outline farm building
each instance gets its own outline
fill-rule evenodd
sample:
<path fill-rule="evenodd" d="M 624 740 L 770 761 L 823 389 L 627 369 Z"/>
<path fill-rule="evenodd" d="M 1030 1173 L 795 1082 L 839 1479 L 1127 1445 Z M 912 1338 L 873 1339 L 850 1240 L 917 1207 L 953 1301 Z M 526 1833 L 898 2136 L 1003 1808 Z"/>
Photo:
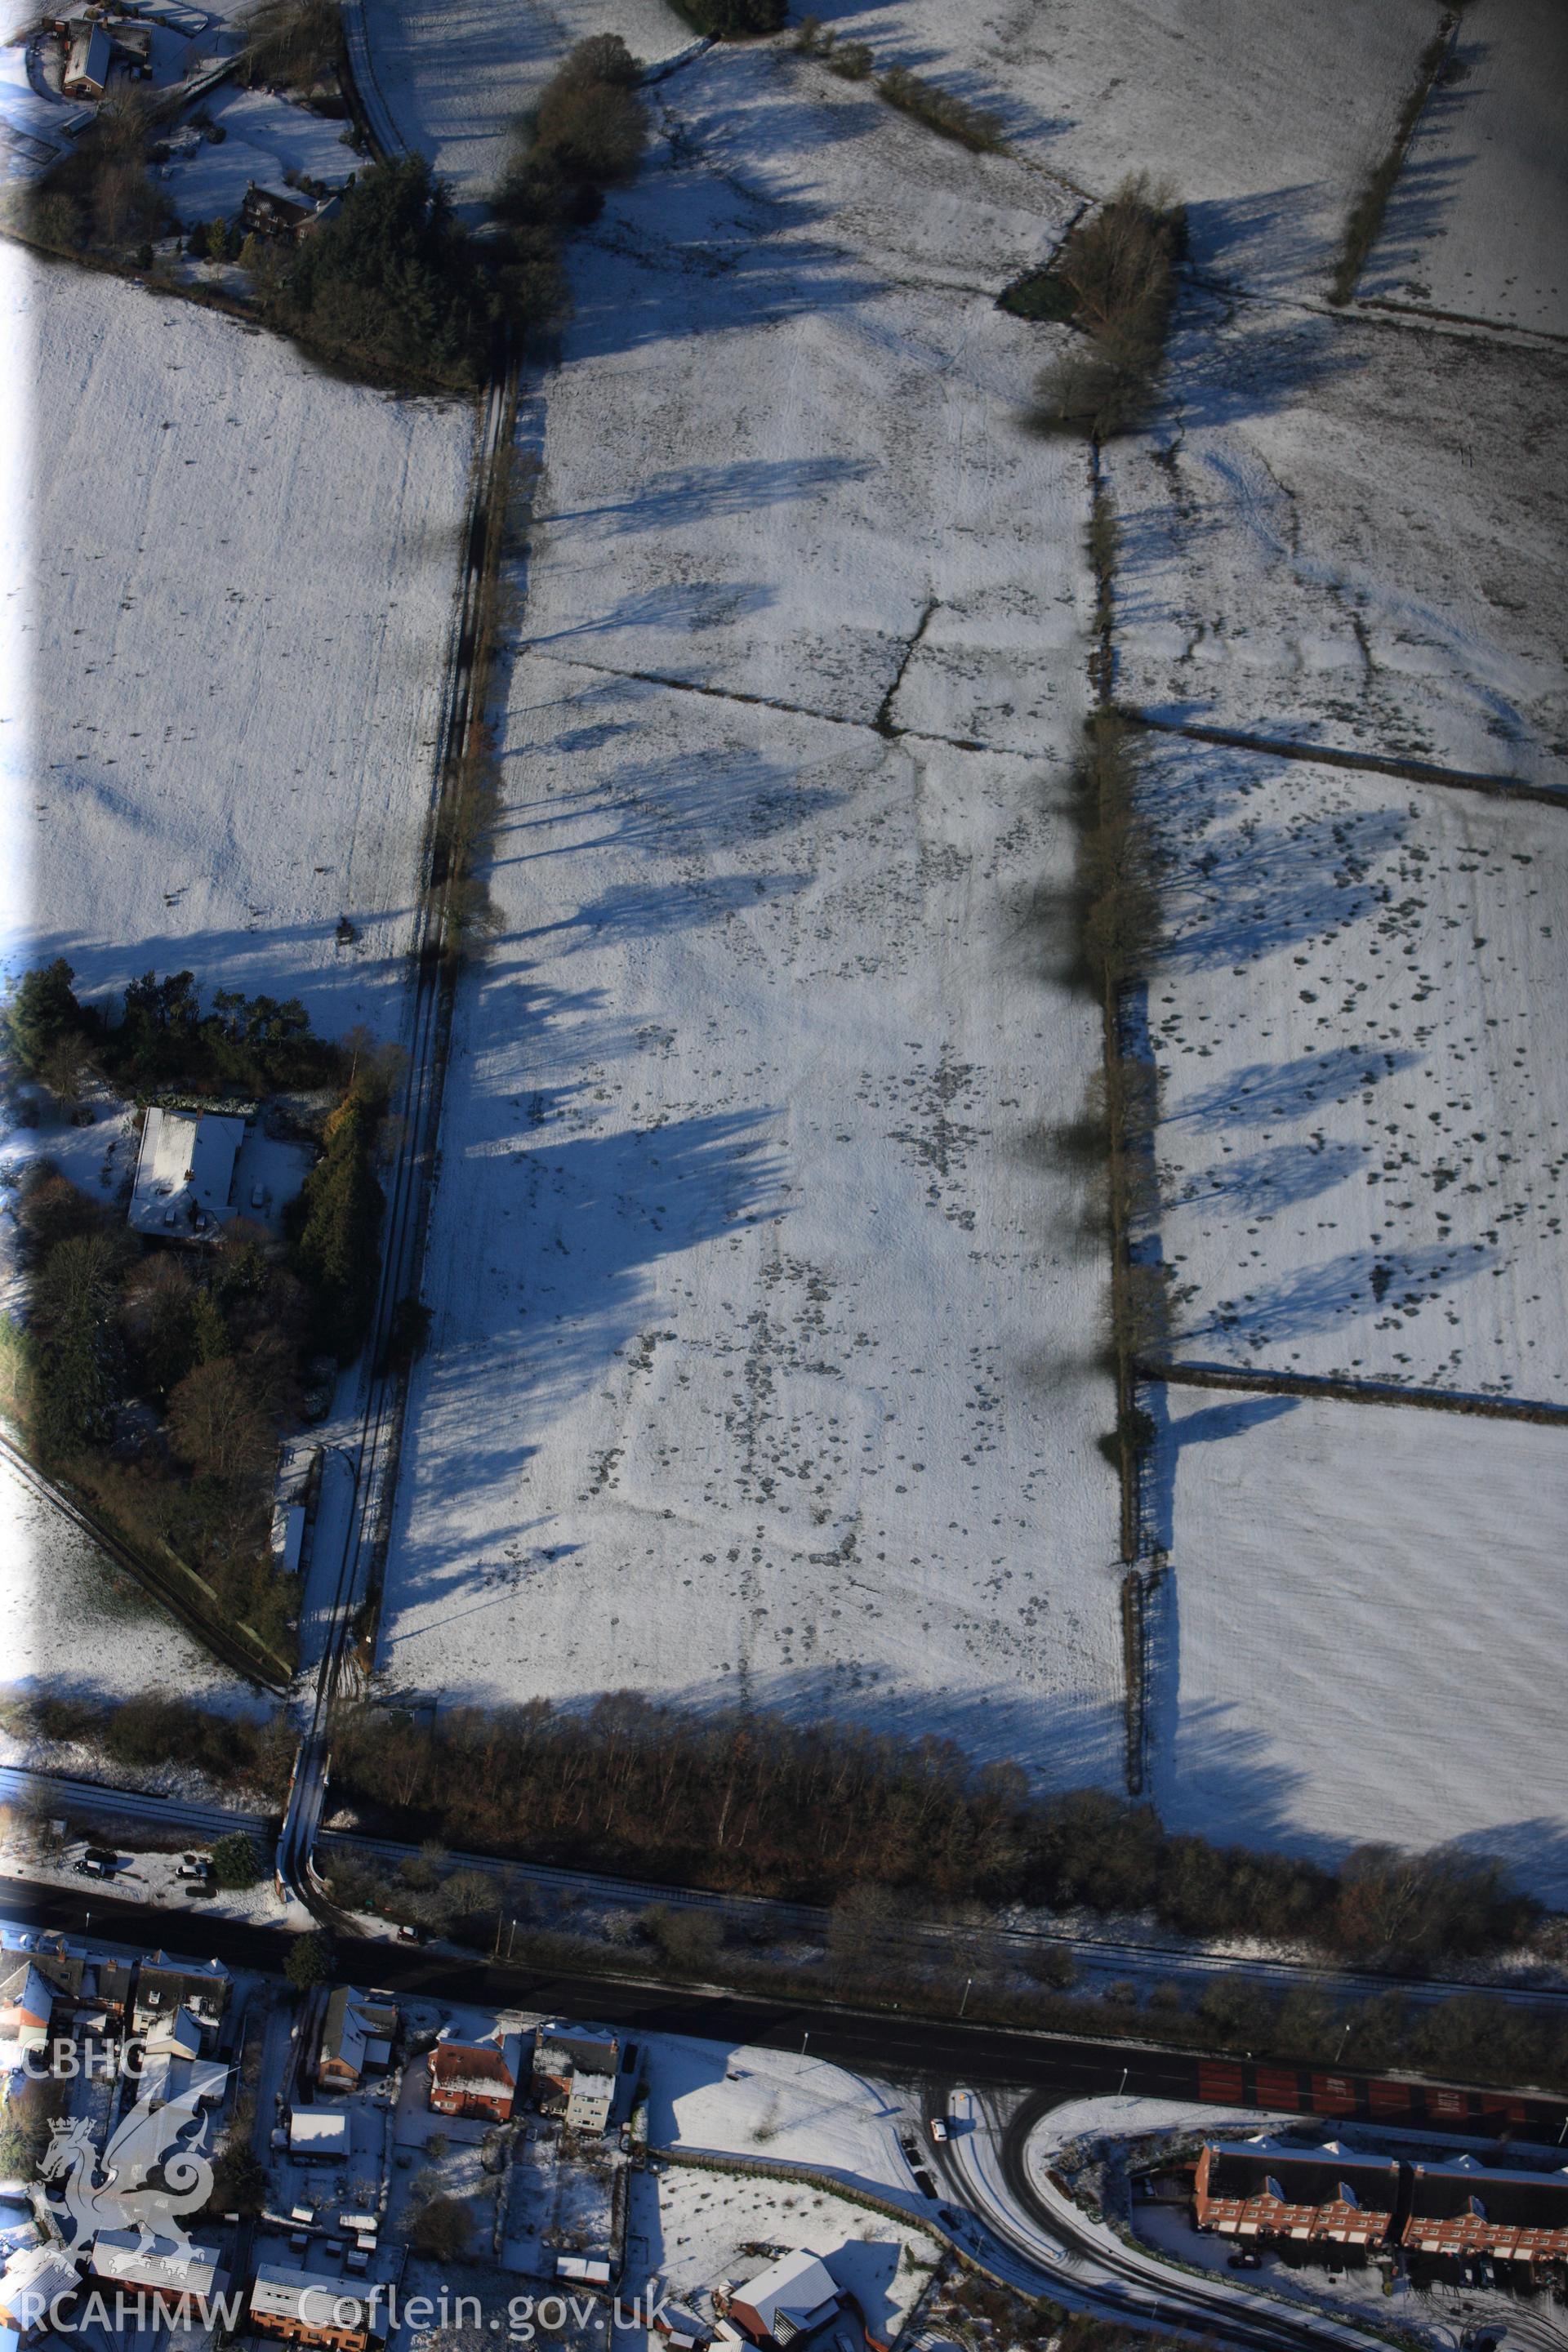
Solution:
<path fill-rule="evenodd" d="M 1400 2236 L 1403 2246 L 1426 2254 L 1469 2255 L 1483 2252 L 1497 2258 L 1531 2263 L 1568 2258 L 1568 2169 L 1543 2175 L 1490 2170 L 1467 2158 L 1449 2166 L 1414 2166 L 1409 2217 Z"/>
<path fill-rule="evenodd" d="M 1317 2150 L 1288 2149 L 1267 2142 L 1205 2145 L 1194 2178 L 1197 2227 L 1232 2235 L 1318 2241 L 1368 2246 L 1385 2242 L 1398 2203 L 1399 2168 L 1396 2161 L 1331 2145 Z"/>
<path fill-rule="evenodd" d="M 353 2091 L 366 2074 L 384 2072 L 390 2063 L 392 2044 L 397 2032 L 398 2015 L 396 2005 L 386 1993 L 363 1993 L 349 1986 L 336 1987 L 326 2007 L 317 2065 L 317 2082 L 321 2090 Z"/>
<path fill-rule="evenodd" d="M 297 241 L 310 234 L 337 210 L 340 200 L 335 196 L 317 199 L 298 189 L 269 187 L 253 182 L 248 184 L 241 203 L 239 224 L 243 231 L 262 236 Z"/>
<path fill-rule="evenodd" d="M 504 2122 L 510 2117 L 517 2095 L 521 2068 L 521 2036 L 514 2032 L 475 2043 L 444 2041 L 428 2053 L 430 2109 L 440 2113 Z"/>
<path fill-rule="evenodd" d="M 115 79 L 143 79 L 151 69 L 151 32 L 146 26 L 89 15 L 63 21 L 58 29 L 68 47 L 61 85 L 66 97 L 92 100 L 102 100 Z"/>
<path fill-rule="evenodd" d="M 327 2347 L 327 2352 L 364 2352 L 376 2327 L 377 2305 L 370 2297 L 351 2294 L 342 2279 L 318 2275 L 264 2263 L 258 2266 L 249 2302 L 249 2317 L 256 2331 L 309 2347 Z"/>
<path fill-rule="evenodd" d="M 783 2256 L 752 2279 L 737 2286 L 730 2294 L 727 2317 L 755 2344 L 783 2352 L 796 2337 L 825 2324 L 841 2305 L 841 2292 L 822 2260 L 803 2249 Z"/>
<path fill-rule="evenodd" d="M 532 2063 L 532 2090 L 542 2112 L 561 2116 L 571 2128 L 602 2132 L 607 2125 L 620 2062 L 619 2042 L 615 2033 L 599 2027 L 575 2027 L 551 2021 L 541 2026 Z"/>

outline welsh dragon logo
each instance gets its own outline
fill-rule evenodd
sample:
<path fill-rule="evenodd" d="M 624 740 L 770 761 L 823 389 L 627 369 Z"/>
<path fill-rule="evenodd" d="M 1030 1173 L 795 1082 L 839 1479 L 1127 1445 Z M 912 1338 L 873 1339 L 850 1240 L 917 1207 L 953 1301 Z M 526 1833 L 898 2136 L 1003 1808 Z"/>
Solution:
<path fill-rule="evenodd" d="M 61 2192 L 47 2200 L 61 2223 L 68 2251 L 87 2247 L 100 2230 L 133 2230 L 139 2232 L 138 2254 L 157 2250 L 181 2255 L 192 2251 L 182 2218 L 205 2205 L 213 2186 L 213 2166 L 199 2150 L 206 2122 L 195 2099 L 177 2099 L 157 2106 L 142 2098 L 124 2116 L 100 2158 L 87 2118 L 56 2121 L 39 2168 L 43 2180 L 62 2180 Z M 179 2144 L 194 2122 L 199 2127 L 188 2146 Z"/>

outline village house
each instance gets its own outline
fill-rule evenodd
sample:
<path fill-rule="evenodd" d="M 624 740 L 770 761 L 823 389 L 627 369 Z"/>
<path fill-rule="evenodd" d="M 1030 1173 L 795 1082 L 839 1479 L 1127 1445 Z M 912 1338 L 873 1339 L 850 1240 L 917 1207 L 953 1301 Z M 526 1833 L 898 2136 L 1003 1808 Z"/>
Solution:
<path fill-rule="evenodd" d="M 12 2329 L 22 2344 L 51 2332 L 50 2307 L 77 2292 L 80 2283 L 75 2266 L 58 2247 L 34 2245 L 13 2256 L 0 2274 L 0 2328 Z"/>
<path fill-rule="evenodd" d="M 1491 2170 L 1466 2158 L 1452 2165 L 1414 2166 L 1410 2212 L 1399 2241 L 1405 2248 L 1424 2253 L 1463 2257 L 1483 2252 L 1494 2258 L 1531 2263 L 1568 2258 L 1568 2170 L 1542 2174 Z"/>
<path fill-rule="evenodd" d="M 532 2064 L 532 2092 L 542 2113 L 562 2116 L 570 2129 L 602 2132 L 607 2126 L 620 2062 L 618 2037 L 605 2028 L 572 2025 L 552 2020 L 540 2027 Z"/>
<path fill-rule="evenodd" d="M 364 2075 L 387 2070 L 398 2025 L 398 2011 L 390 1995 L 383 1992 L 363 1993 L 352 1987 L 336 1987 L 327 2005 L 317 2061 L 317 2082 L 321 2090 L 356 2090 Z"/>
<path fill-rule="evenodd" d="M 185 2009 L 199 2029 L 204 2047 L 211 2047 L 220 2030 L 230 1990 L 229 1973 L 215 1958 L 203 1969 L 188 1969 L 166 1962 L 160 1950 L 140 1963 L 132 2011 L 132 2031 L 143 2036 Z"/>
<path fill-rule="evenodd" d="M 245 1118 L 209 1112 L 195 1114 L 153 1107 L 146 1111 L 128 1218 L 132 1228 L 153 1237 L 184 1241 L 208 1237 L 240 1213 L 235 1195 L 235 1167 L 247 1132 Z"/>
<path fill-rule="evenodd" d="M 248 184 L 240 207 L 239 225 L 242 232 L 299 243 L 338 211 L 341 200 L 335 195 L 318 199 L 299 189 L 274 187 L 253 182 Z"/>
<path fill-rule="evenodd" d="M 843 2305 L 842 2293 L 822 2260 L 803 2249 L 782 2256 L 752 2279 L 734 2286 L 729 2294 L 725 2316 L 753 2343 L 773 2352 L 783 2352 L 795 2338 L 826 2325 Z"/>
<path fill-rule="evenodd" d="M 1205 2144 L 1194 2176 L 1196 2226 L 1231 2235 L 1374 2246 L 1385 2242 L 1397 2207 L 1399 2168 L 1395 2160 L 1344 2148 L 1333 2142 L 1319 2149 L 1290 2149 L 1265 2142 Z"/>
<path fill-rule="evenodd" d="M 429 2078 L 428 2101 L 431 2110 L 452 2116 L 474 2116 L 502 2124 L 511 2117 L 521 2077 L 522 2036 L 516 2032 L 498 2034 L 477 2043 L 443 2040 L 427 2055 Z"/>
<path fill-rule="evenodd" d="M 184 2326 L 207 2325 L 215 2298 L 225 2294 L 228 2275 L 219 2268 L 217 2250 L 188 2242 L 183 2252 L 161 2253 L 152 2247 L 142 2248 L 142 2232 L 131 2229 L 99 2231 L 94 2241 L 89 2267 L 93 2278 L 101 2289 L 160 2297 L 172 2323 Z"/>
<path fill-rule="evenodd" d="M 42 2049 L 50 2038 L 56 1994 L 33 1958 L 26 1958 L 13 1966 L 0 1982 L 0 2072 L 13 2073 L 24 2065 L 28 2053 Z"/>
<path fill-rule="evenodd" d="M 172 2016 L 163 2020 L 147 2033 L 141 2059 L 138 2084 L 139 2096 L 155 2106 L 188 2097 L 202 2105 L 219 2105 L 225 2095 L 230 2069 L 220 2061 L 202 2056 L 203 2038 L 200 2024 L 189 2010 L 183 2007 Z"/>
<path fill-rule="evenodd" d="M 262 2263 L 258 2269 L 249 2301 L 249 2318 L 257 2332 L 308 2347 L 326 2347 L 326 2352 L 365 2352 L 374 2334 L 379 2336 L 378 2313 L 384 2307 L 370 2297 L 349 2292 L 344 2280 Z"/>

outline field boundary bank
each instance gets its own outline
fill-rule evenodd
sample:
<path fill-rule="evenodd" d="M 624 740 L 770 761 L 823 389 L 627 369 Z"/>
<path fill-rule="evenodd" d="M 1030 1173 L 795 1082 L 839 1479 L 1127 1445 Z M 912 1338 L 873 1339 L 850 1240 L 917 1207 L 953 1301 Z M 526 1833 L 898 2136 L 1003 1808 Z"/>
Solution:
<path fill-rule="evenodd" d="M 1130 725 L 1161 735 L 1286 760 L 1381 775 L 1392 779 L 1476 793 L 1495 797 L 1527 800 L 1568 810 L 1568 787 L 1534 783 L 1523 778 L 1442 767 L 1437 764 L 1389 755 L 1349 751 L 1339 747 L 1314 744 L 1289 738 L 1278 738 L 1196 722 L 1163 719 L 1133 706 L 1118 706 L 1119 715 Z"/>
<path fill-rule="evenodd" d="M 245 1678 L 279 1697 L 288 1696 L 294 1671 L 238 1620 L 208 1617 L 198 1596 L 205 1595 L 218 1608 L 217 1593 L 193 1570 L 171 1552 L 168 1568 L 153 1561 L 69 1488 L 56 1482 L 8 1437 L 0 1432 L 0 1454 L 39 1497 L 75 1526 L 116 1564 L 129 1573 L 205 1648 Z"/>
<path fill-rule="evenodd" d="M 1140 1376 L 1150 1383 L 1243 1391 L 1328 1398 L 1345 1402 L 1402 1406 L 1478 1417 L 1568 1427 L 1568 1404 L 1401 1386 L 1395 1382 L 1348 1381 L 1331 1376 L 1243 1370 L 1236 1368 L 1174 1362 L 1152 1362 L 1140 1365 Z"/>

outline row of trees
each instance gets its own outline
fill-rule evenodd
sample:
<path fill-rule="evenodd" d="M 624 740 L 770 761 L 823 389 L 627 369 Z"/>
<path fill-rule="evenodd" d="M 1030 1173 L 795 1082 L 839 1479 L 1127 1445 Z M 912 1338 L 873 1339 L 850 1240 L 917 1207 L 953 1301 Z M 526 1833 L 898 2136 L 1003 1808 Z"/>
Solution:
<path fill-rule="evenodd" d="M 1335 1873 L 1310 1863 L 1166 1833 L 1152 1808 L 1091 1790 L 1039 1798 L 1016 1765 L 976 1767 L 950 1741 L 908 1741 L 848 1727 L 803 1727 L 763 1713 L 705 1716 L 623 1693 L 582 1714 L 558 1712 L 543 1700 L 506 1711 L 459 1710 L 431 1722 L 386 1709 L 349 1709 L 337 1726 L 333 1776 L 363 1804 L 484 1851 L 819 1902 L 868 1885 L 915 1892 L 923 1909 L 969 1899 L 1147 1912 L 1186 1932 L 1292 1938 L 1356 1960 L 1413 1968 L 1518 1938 L 1537 1916 L 1493 1864 L 1447 1850 L 1422 1857 L 1369 1845 Z"/>
<path fill-rule="evenodd" d="M 342 1067 L 343 1050 L 314 1034 L 302 1003 L 219 989 L 205 1010 L 195 976 L 189 970 L 160 977 L 153 971 L 127 985 L 116 1008 L 81 1003 L 74 991 L 75 970 L 63 957 L 25 971 L 0 1009 L 0 1052 L 11 1075 L 40 1081 L 63 1099 L 72 1100 L 98 1076 L 132 1093 L 173 1088 L 197 1094 L 264 1093 L 285 1087 L 314 1087 L 334 1081 Z"/>

